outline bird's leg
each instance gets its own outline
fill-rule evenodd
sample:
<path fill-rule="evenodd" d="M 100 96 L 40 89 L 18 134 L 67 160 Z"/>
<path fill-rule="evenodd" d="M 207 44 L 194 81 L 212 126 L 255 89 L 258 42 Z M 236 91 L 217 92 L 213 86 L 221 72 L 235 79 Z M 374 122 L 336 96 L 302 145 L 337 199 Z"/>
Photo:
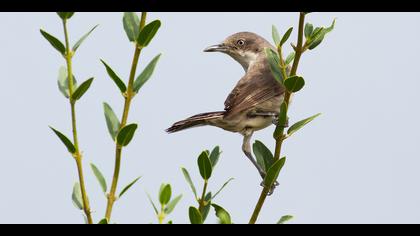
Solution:
<path fill-rule="evenodd" d="M 257 169 L 261 176 L 263 180 L 264 180 L 266 176 L 266 172 L 260 167 L 252 155 L 251 151 L 251 147 L 250 143 L 253 132 L 249 132 L 251 133 L 244 134 L 243 144 L 242 147 L 243 151 L 247 157 Z M 268 194 L 269 196 L 273 194 L 274 190 L 274 189 L 280 184 L 276 181 L 271 188 Z M 264 185 L 264 181 L 262 181 L 260 185 L 263 187 L 265 187 Z"/>
<path fill-rule="evenodd" d="M 253 132 L 251 132 L 244 135 L 242 149 L 244 153 L 247 157 L 257 169 L 263 179 L 265 178 L 266 174 L 264 170 L 260 167 L 252 155 L 250 142 Z"/>

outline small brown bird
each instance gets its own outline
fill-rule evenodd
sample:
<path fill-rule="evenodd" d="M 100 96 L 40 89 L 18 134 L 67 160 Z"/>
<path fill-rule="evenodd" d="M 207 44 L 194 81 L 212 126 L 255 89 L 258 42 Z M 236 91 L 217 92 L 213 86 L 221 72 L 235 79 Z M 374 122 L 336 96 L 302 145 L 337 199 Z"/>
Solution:
<path fill-rule="evenodd" d="M 251 138 L 254 132 L 265 128 L 273 124 L 277 124 L 277 118 L 280 111 L 280 106 L 283 101 L 285 89 L 282 85 L 278 83 L 272 74 L 264 49 L 269 48 L 276 50 L 269 42 L 257 34 L 249 32 L 240 32 L 230 36 L 220 44 L 206 48 L 203 52 L 221 52 L 230 56 L 235 60 L 240 63 L 246 72 L 226 99 L 224 111 L 210 112 L 198 114 L 184 120 L 177 122 L 165 131 L 171 133 L 194 127 L 206 125 L 215 126 L 231 132 L 237 132 L 243 135 L 243 141 L 242 150 L 248 158 L 258 170 L 263 179 L 266 174 L 257 163 L 252 155 L 251 148 Z"/>

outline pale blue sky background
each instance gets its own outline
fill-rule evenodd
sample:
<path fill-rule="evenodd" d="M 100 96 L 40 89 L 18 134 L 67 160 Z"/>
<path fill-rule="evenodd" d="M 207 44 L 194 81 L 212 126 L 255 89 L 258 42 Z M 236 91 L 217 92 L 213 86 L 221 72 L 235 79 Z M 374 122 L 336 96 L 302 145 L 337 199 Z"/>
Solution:
<path fill-rule="evenodd" d="M 295 97 L 290 116 L 291 123 L 319 112 L 324 114 L 285 144 L 284 153 L 289 158 L 279 180 L 281 184 L 273 196 L 269 198 L 261 214 L 259 223 L 275 223 L 281 215 L 292 214 L 296 218 L 290 223 L 420 223 L 420 172 L 419 147 L 420 129 L 418 60 L 420 29 L 420 13 L 311 13 L 306 19 L 316 25 L 328 25 L 337 16 L 336 28 L 317 49 L 304 55 L 299 70 L 306 79 L 308 85 Z M 187 207 L 195 202 L 179 168 L 183 165 L 189 169 L 197 185 L 202 186 L 196 164 L 196 158 L 200 151 L 220 144 L 223 153 L 209 188 L 214 191 L 231 177 L 236 178 L 215 201 L 231 212 L 234 222 L 243 224 L 248 221 L 261 189 L 259 176 L 240 149 L 242 136 L 211 127 L 199 128 L 171 135 L 166 134 L 163 130 L 176 121 L 200 112 L 220 110 L 227 95 L 244 72 L 241 66 L 225 55 L 202 53 L 205 47 L 219 42 L 229 35 L 239 31 L 253 31 L 271 40 L 271 25 L 275 24 L 281 32 L 297 22 L 297 13 L 149 13 L 148 20 L 161 19 L 162 26 L 156 37 L 140 58 L 140 69 L 158 53 L 164 53 L 153 77 L 143 88 L 139 96 L 134 99 L 129 121 L 139 123 L 140 127 L 132 143 L 124 152 L 120 187 L 140 175 L 144 177 L 115 206 L 113 221 L 120 223 L 143 223 L 156 222 L 153 211 L 147 200 L 145 190 L 155 196 L 161 182 L 171 182 L 175 193 L 184 193 L 184 198 L 171 217 L 177 223 L 188 223 Z M 47 126 L 51 125 L 70 135 L 69 105 L 57 88 L 56 80 L 58 68 L 65 63 L 38 32 L 41 27 L 62 39 L 62 28 L 56 13 L 0 13 L 0 61 L 2 90 L 0 94 L 1 124 L 0 184 L 2 188 L 0 196 L 0 223 L 83 223 L 82 214 L 73 207 L 70 196 L 73 184 L 77 179 L 74 161 Z M 79 50 L 74 60 L 74 70 L 79 81 L 94 75 L 97 79 L 77 107 L 80 142 L 83 151 L 87 184 L 95 219 L 102 218 L 106 201 L 88 165 L 91 161 L 97 164 L 110 183 L 114 161 L 114 146 L 107 131 L 101 104 L 106 100 L 120 115 L 123 102 L 118 90 L 108 77 L 99 59 L 105 59 L 122 77 L 127 78 L 134 48 L 128 41 L 122 26 L 122 13 L 77 13 L 69 22 L 70 37 L 73 42 L 95 25 L 101 24 Z M 273 147 L 272 127 L 255 134 L 256 138 Z M 210 213 L 209 223 L 216 222 L 214 214 Z"/>

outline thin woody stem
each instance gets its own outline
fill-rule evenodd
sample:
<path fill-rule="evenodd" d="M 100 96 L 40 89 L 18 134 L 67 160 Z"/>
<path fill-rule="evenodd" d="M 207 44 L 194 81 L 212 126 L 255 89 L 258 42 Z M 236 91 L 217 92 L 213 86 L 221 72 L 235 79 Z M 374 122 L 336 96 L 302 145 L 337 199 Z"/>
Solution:
<path fill-rule="evenodd" d="M 72 129 L 74 146 L 76 151 L 73 153 L 77 166 L 78 173 L 81 193 L 82 197 L 83 205 L 83 210 L 86 216 L 88 224 L 93 224 L 89 202 L 86 190 L 83 172 L 82 157 L 79 147 L 77 128 L 76 116 L 75 101 L 72 97 L 75 88 L 74 88 L 73 84 L 72 59 L 73 53 L 71 49 L 70 49 L 68 32 L 67 27 L 67 20 L 63 19 L 64 37 L 65 35 L 66 52 L 65 59 L 66 59 L 68 79 L 69 97 L 71 111 Z"/>
<path fill-rule="evenodd" d="M 125 100 L 122 118 L 121 117 L 121 122 L 120 129 L 124 127 L 127 123 L 131 102 L 135 94 L 133 90 L 134 81 L 138 63 L 142 49 L 136 42 L 134 54 L 131 67 L 128 84 L 126 93 L 124 94 Z M 116 193 L 121 165 L 121 159 L 123 147 L 120 145 L 116 144 L 115 159 L 115 164 L 113 178 L 110 192 L 108 195 L 108 199 L 105 217 L 109 223 L 111 217 L 113 206 L 116 200 Z M 145 25 L 147 13 L 146 12 L 142 12 L 140 23 L 139 27 L 141 31 Z"/>
<path fill-rule="evenodd" d="M 294 46 L 295 52 L 295 56 L 290 74 L 289 76 L 296 75 L 297 70 L 301 56 L 304 51 L 303 44 L 303 36 L 304 28 L 305 14 L 301 11 L 299 19 L 298 40 L 296 48 Z M 263 206 L 272 186 L 265 186 L 262 191 L 253 213 L 249 222 L 249 224 L 255 224 L 257 220 Z M 274 157 L 274 161 L 279 160 L 284 139 L 285 134 L 283 129 L 283 133 L 276 139 L 276 143 Z M 279 46 L 278 50 L 280 59 L 280 65 L 282 73 L 284 79 L 287 78 L 286 67 L 284 64 L 281 47 Z M 287 109 L 290 101 L 291 93 L 286 90 L 284 101 L 286 105 L 286 109 Z M 287 110 L 286 111 L 286 117 L 287 115 Z"/>

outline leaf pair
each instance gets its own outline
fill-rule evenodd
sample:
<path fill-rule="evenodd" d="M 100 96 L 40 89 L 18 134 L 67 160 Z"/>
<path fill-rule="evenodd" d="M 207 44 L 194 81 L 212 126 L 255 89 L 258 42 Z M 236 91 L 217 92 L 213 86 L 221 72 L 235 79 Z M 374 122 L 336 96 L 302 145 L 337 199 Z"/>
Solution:
<path fill-rule="evenodd" d="M 93 172 L 100 185 L 103 192 L 104 193 L 106 194 L 107 192 L 107 184 L 105 179 L 102 173 L 97 166 L 95 166 L 92 162 L 90 165 Z M 118 198 L 120 198 L 142 177 L 139 177 L 135 179 L 125 187 L 123 189 L 118 196 Z"/>
<path fill-rule="evenodd" d="M 280 40 L 280 36 L 276 27 L 273 24 L 272 29 L 272 35 L 274 42 L 277 48 L 278 47 L 282 47 L 284 44 L 289 38 L 293 30 L 293 27 L 290 27 L 285 33 Z"/>
<path fill-rule="evenodd" d="M 216 204 L 211 204 L 211 205 L 214 209 L 219 220 L 220 224 L 232 224 L 231 217 L 229 213 L 223 208 L 220 206 Z M 189 215 L 190 223 L 193 224 L 202 224 L 204 223 L 204 219 L 202 215 L 198 209 L 192 206 L 189 209 Z"/>
<path fill-rule="evenodd" d="M 107 126 L 109 132 L 113 140 L 117 142 L 119 145 L 123 146 L 127 146 L 131 141 L 133 137 L 138 126 L 137 124 L 131 124 L 127 125 L 121 129 L 120 128 L 121 124 L 115 113 L 109 104 L 105 103 L 103 103 L 104 113 Z"/>
<path fill-rule="evenodd" d="M 40 28 L 40 32 L 43 37 L 63 56 L 66 56 L 66 48 L 64 44 L 58 39 L 56 37 L 41 29 Z M 77 51 L 77 50 L 89 35 L 96 29 L 98 25 L 95 25 L 90 31 L 84 35 L 76 42 L 72 48 L 72 51 L 73 53 Z"/>
<path fill-rule="evenodd" d="M 135 42 L 141 47 L 147 47 L 157 32 L 161 25 L 161 22 L 158 20 L 153 21 L 146 25 L 140 31 L 140 22 L 138 17 L 136 13 L 132 12 L 125 12 L 123 18 L 123 23 L 124 29 L 127 35 L 127 36 L 131 42 Z"/>
<path fill-rule="evenodd" d="M 133 86 L 133 92 L 138 93 L 138 92 L 141 88 L 151 77 L 160 58 L 161 54 L 159 54 L 153 58 L 138 77 L 135 80 Z M 104 65 L 109 76 L 114 82 L 122 93 L 124 93 L 127 91 L 127 87 L 123 81 L 105 61 L 101 60 L 102 64 Z"/>
<path fill-rule="evenodd" d="M 162 184 L 159 191 L 159 203 L 161 204 L 161 208 L 164 211 L 160 213 L 149 194 L 147 195 L 152 206 L 157 216 L 158 216 L 163 213 L 163 214 L 168 215 L 173 212 L 173 211 L 182 198 L 182 194 L 177 196 L 172 200 L 171 201 L 172 195 L 172 189 L 170 184 Z"/>
<path fill-rule="evenodd" d="M 304 29 L 304 33 L 306 40 L 306 44 L 307 48 L 311 50 L 315 48 L 319 45 L 320 45 L 324 38 L 326 34 L 330 32 L 334 29 L 335 23 L 335 18 L 330 27 L 324 28 L 326 27 L 317 27 L 314 29 L 312 24 L 308 23 L 306 24 Z"/>

